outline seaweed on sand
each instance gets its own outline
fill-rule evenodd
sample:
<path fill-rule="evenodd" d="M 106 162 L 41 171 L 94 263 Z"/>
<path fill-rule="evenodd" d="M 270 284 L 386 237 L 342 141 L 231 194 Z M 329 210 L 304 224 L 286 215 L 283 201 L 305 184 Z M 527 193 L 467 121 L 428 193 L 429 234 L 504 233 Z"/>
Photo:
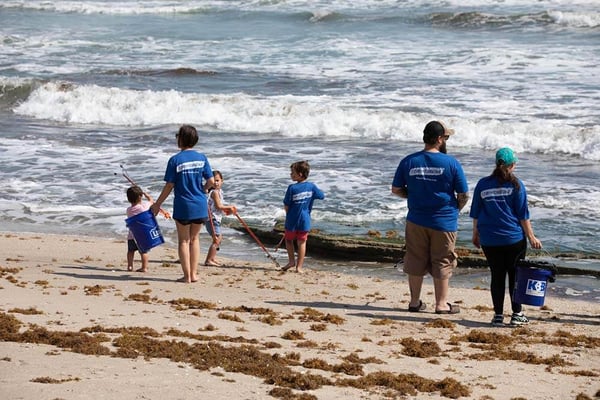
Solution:
<path fill-rule="evenodd" d="M 48 344 L 82 354 L 105 355 L 127 358 L 141 357 L 148 358 L 163 358 L 178 362 L 187 363 L 200 370 L 208 370 L 217 366 L 228 372 L 235 372 L 262 378 L 266 384 L 301 391 L 314 390 L 326 385 L 331 386 L 349 386 L 367 390 L 386 389 L 394 391 L 396 395 L 413 394 L 419 391 L 438 391 L 444 396 L 454 398 L 466 396 L 470 393 L 467 387 L 448 377 L 439 381 L 422 378 L 414 374 L 398 375 L 386 372 L 377 372 L 355 379 L 341 379 L 335 381 L 320 375 L 295 371 L 290 366 L 298 366 L 299 356 L 282 356 L 261 351 L 259 346 L 246 344 L 226 346 L 216 341 L 190 343 L 174 340 L 161 340 L 148 336 L 154 332 L 146 328 L 127 328 L 123 330 L 98 327 L 86 330 L 98 332 L 111 330 L 121 334 L 111 341 L 117 350 L 113 351 L 101 344 L 110 340 L 104 333 L 90 334 L 86 332 L 51 332 L 42 327 L 32 326 L 24 332 L 19 332 L 23 324 L 13 316 L 0 312 L 0 340 L 14 342 Z M 353 357 L 338 365 L 330 368 L 335 372 L 359 374 L 362 369 Z M 286 398 L 297 399 L 316 398 L 309 394 L 295 395 L 287 391 L 277 390 L 270 395 L 281 398 L 286 392 Z"/>

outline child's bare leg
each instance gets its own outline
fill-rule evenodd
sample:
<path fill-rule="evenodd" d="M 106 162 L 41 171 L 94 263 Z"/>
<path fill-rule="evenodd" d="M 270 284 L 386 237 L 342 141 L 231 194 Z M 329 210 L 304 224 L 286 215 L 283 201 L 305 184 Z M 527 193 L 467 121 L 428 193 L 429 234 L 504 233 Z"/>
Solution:
<path fill-rule="evenodd" d="M 217 252 L 220 245 L 221 239 L 221 235 L 218 235 L 213 238 L 213 242 L 209 248 L 207 254 L 205 261 L 205 265 L 208 266 L 220 266 L 221 264 L 217 262 L 216 257 Z"/>
<path fill-rule="evenodd" d="M 189 283 L 190 281 L 190 271 L 189 248 L 189 239 L 184 241 L 180 241 L 178 245 L 178 252 L 181 266 L 183 275 L 183 278 L 179 279 L 178 281 Z"/>
<path fill-rule="evenodd" d="M 191 224 L 190 233 L 189 253 L 190 257 L 190 282 L 196 282 L 198 279 L 197 273 L 200 256 L 200 243 L 199 234 L 203 224 Z"/>
<path fill-rule="evenodd" d="M 191 282 L 190 279 L 190 232 L 189 225 L 183 225 L 176 221 L 176 224 L 178 236 L 178 253 L 183 274 L 183 278 L 176 280 L 179 282 L 183 282 L 187 283 Z"/>
<path fill-rule="evenodd" d="M 128 251 L 127 254 L 127 270 L 129 271 L 133 271 L 133 267 L 135 251 Z"/>
<path fill-rule="evenodd" d="M 298 250 L 298 260 L 296 266 L 296 272 L 297 272 L 301 273 L 303 269 L 303 265 L 305 257 L 306 251 L 306 240 L 297 240 Z"/>
<path fill-rule="evenodd" d="M 285 243 L 288 256 L 288 262 L 286 266 L 282 267 L 282 270 L 285 271 L 295 266 L 295 256 L 294 241 L 292 240 L 285 240 Z"/>
<path fill-rule="evenodd" d="M 149 253 L 141 253 L 141 260 L 142 264 L 141 268 L 140 268 L 135 271 L 140 272 L 146 272 L 148 271 L 149 259 Z"/>

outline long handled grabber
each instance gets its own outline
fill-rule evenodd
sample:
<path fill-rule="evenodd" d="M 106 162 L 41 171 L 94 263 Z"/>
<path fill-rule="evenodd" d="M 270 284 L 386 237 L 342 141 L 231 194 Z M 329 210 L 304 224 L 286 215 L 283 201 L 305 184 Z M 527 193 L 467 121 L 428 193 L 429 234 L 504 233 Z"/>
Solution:
<path fill-rule="evenodd" d="M 283 234 L 281 239 L 276 246 L 274 250 L 274 252 L 277 252 L 279 248 L 280 248 L 284 241 L 285 237 L 285 234 L 284 236 Z"/>
<path fill-rule="evenodd" d="M 268 258 L 270 258 L 273 262 L 277 268 L 281 268 L 280 264 L 278 262 L 275 257 L 272 256 L 263 244 L 246 223 L 240 216 L 236 211 L 235 215 L 240 222 L 244 227 L 250 235 L 253 238 L 266 254 Z"/>
<path fill-rule="evenodd" d="M 126 171 L 123 165 L 120 165 L 122 172 L 123 177 L 131 184 L 139 187 L 129 176 Z M 167 219 L 171 219 L 171 217 L 170 213 L 165 210 L 161 208 L 159 209 L 160 213 Z M 150 195 L 144 191 L 142 189 L 144 197 L 151 203 L 155 202 L 154 201 Z"/>

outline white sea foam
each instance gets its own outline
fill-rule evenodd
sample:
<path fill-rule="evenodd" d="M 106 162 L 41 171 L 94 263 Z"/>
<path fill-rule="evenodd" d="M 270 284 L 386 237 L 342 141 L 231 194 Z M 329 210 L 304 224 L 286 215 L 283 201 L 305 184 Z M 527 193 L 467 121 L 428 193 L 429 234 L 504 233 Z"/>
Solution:
<path fill-rule="evenodd" d="M 335 98 L 324 96 L 279 96 L 265 97 L 243 94 L 215 95 L 169 91 L 138 91 L 89 85 L 66 85 L 54 82 L 43 85 L 37 89 L 22 103 L 15 107 L 14 113 L 63 123 L 100 124 L 131 127 L 189 122 L 204 128 L 229 132 L 274 133 L 286 136 L 317 137 L 352 137 L 387 140 L 420 141 L 422 126 L 432 115 L 411 113 L 385 108 L 373 108 L 355 103 L 356 99 Z M 461 134 L 457 145 L 486 149 L 495 149 L 502 146 L 510 146 L 519 152 L 562 153 L 600 161 L 600 126 L 582 127 L 570 126 L 561 121 L 531 118 L 527 121 L 502 121 L 491 118 L 481 119 L 446 119 Z"/>
<path fill-rule="evenodd" d="M 0 88 L 13 88 L 30 84 L 35 80 L 32 78 L 16 77 L 2 76 L 0 74 Z M 2 93 L 0 90 L 0 95 L 2 95 Z"/>
<path fill-rule="evenodd" d="M 121 2 L 107 1 L 62 1 L 11 0 L 3 1 L 1 6 L 7 8 L 19 8 L 48 11 L 67 13 L 76 13 L 91 14 L 95 13 L 102 14 L 120 15 L 127 14 L 159 14 L 186 13 L 203 10 L 212 5 L 218 4 L 218 1 L 208 5 L 202 1 L 178 1 L 174 2 L 156 1 L 125 1 Z"/>
<path fill-rule="evenodd" d="M 417 8 L 428 6 L 435 10 L 445 7 L 492 7 L 499 6 L 516 8 L 535 5 L 540 8 L 565 7 L 592 7 L 597 5 L 596 0 L 538 0 L 534 1 L 512 0 L 411 0 L 399 2 L 394 0 L 295 0 L 266 2 L 262 0 L 245 0 L 232 2 L 223 0 L 195 1 L 125 1 L 115 2 L 110 0 L 100 1 L 53 1 L 31 0 L 6 0 L 1 3 L 0 7 L 9 8 L 18 8 L 59 12 L 66 13 L 100 14 L 119 15 L 188 13 L 212 10 L 229 10 L 233 9 L 248 10 L 284 10 L 297 9 L 301 10 L 312 9 L 367 9 L 388 7 Z"/>
<path fill-rule="evenodd" d="M 556 11 L 549 11 L 550 17 L 558 24 L 562 25 L 566 25 L 576 27 L 596 27 L 600 26 L 600 13 L 589 12 L 589 13 L 576 12 Z"/>

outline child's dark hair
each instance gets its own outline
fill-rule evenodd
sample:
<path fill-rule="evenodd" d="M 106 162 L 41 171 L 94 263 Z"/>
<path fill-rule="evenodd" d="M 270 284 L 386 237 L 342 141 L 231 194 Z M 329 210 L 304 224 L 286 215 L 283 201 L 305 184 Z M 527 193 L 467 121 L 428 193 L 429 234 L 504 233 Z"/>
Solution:
<path fill-rule="evenodd" d="M 141 188 L 137 186 L 132 186 L 127 189 L 127 198 L 129 202 L 133 205 L 139 203 L 143 195 L 143 192 Z"/>
<path fill-rule="evenodd" d="M 299 161 L 291 164 L 290 167 L 293 171 L 300 175 L 305 179 L 307 179 L 309 175 L 310 171 L 310 166 L 308 162 L 309 161 Z"/>
<path fill-rule="evenodd" d="M 218 170 L 213 170 L 213 177 L 219 177 L 223 182 L 223 177 L 222 173 Z M 210 192 L 215 189 L 215 187 L 214 185 L 209 188 L 205 189 L 209 192 Z"/>
<path fill-rule="evenodd" d="M 193 126 L 189 125 L 182 125 L 179 129 L 177 134 L 178 144 L 181 148 L 192 148 L 197 144 L 198 140 L 198 135 L 196 130 Z"/>

